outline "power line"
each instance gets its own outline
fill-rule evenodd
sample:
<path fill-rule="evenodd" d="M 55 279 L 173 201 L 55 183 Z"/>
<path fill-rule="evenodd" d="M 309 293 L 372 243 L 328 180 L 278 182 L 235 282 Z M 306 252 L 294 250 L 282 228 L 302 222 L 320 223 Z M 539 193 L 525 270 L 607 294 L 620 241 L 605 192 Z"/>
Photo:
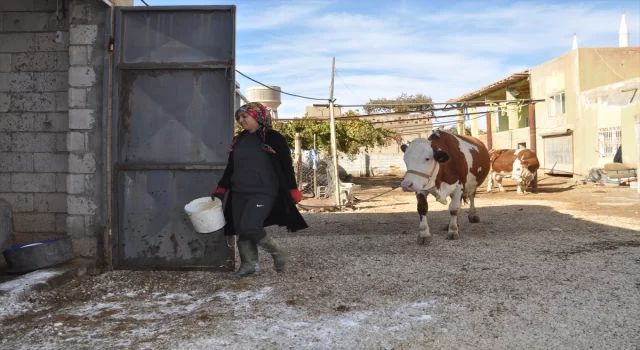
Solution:
<path fill-rule="evenodd" d="M 364 99 L 362 99 L 353 92 L 342 78 L 340 74 L 339 74 L 337 70 L 336 69 L 336 74 L 342 82 L 345 87 L 359 100 L 361 101 Z"/>
<path fill-rule="evenodd" d="M 393 77 L 406 78 L 422 80 L 430 81 L 445 82 L 450 83 L 465 84 L 469 84 L 476 82 L 466 81 L 446 80 L 433 77 L 423 76 L 407 75 L 403 75 L 384 73 L 372 73 L 380 76 Z M 341 71 L 346 72 L 351 72 L 354 74 L 358 74 L 362 75 L 362 71 L 351 69 L 341 69 Z"/>
<path fill-rule="evenodd" d="M 144 1 L 146 0 L 141 0 L 141 2 L 147 6 L 150 6 Z"/>
<path fill-rule="evenodd" d="M 330 99 L 326 98 L 316 98 L 303 96 L 285 92 L 277 89 L 275 89 L 256 80 L 246 75 L 238 70 L 235 71 L 240 74 L 246 78 L 267 88 L 274 91 L 277 91 L 283 94 L 310 100 L 317 100 L 326 101 Z"/>

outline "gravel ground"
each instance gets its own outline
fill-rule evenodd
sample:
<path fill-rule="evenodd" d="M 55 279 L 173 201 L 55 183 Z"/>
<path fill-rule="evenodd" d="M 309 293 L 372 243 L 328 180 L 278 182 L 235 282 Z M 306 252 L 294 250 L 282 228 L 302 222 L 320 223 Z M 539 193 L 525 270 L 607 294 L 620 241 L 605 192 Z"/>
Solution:
<path fill-rule="evenodd" d="M 223 273 L 193 272 L 141 272 L 119 271 L 84 277 L 50 292 L 38 294 L 22 305 L 0 300 L 1 347 L 16 349 L 59 348 L 199 349 L 298 348 L 491 349 L 523 348 L 530 349 L 640 349 L 640 196 L 627 188 L 578 186 L 559 178 L 542 178 L 539 193 L 518 196 L 513 185 L 505 180 L 508 193 L 480 193 L 476 202 L 482 223 L 470 224 L 463 209 L 460 220 L 460 241 L 445 241 L 448 208 L 429 199 L 429 224 L 435 236 L 430 246 L 416 246 L 418 220 L 414 195 L 397 190 L 340 213 L 303 213 L 312 228 L 292 235 L 273 230 L 291 255 L 290 271 L 282 276 L 274 274 L 269 256 L 261 254 L 263 276 L 232 281 Z M 386 191 L 400 179 L 356 180 L 363 185 L 355 195 L 363 200 Z"/>

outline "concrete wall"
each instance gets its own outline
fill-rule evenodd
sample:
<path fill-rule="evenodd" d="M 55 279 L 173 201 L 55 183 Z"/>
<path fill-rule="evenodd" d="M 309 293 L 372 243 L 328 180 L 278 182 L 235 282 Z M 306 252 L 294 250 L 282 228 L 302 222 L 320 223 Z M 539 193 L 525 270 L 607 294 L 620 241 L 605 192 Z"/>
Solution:
<path fill-rule="evenodd" d="M 580 92 L 579 75 L 579 59 L 578 50 L 573 50 L 559 57 L 549 61 L 530 70 L 530 74 L 531 94 L 533 99 L 546 99 L 546 103 L 537 103 L 535 108 L 536 118 L 536 123 L 538 134 L 547 133 L 569 128 L 573 129 L 577 112 L 577 99 Z M 556 93 L 565 91 L 565 113 L 554 116 L 549 116 L 549 98 Z"/>
<path fill-rule="evenodd" d="M 588 145 L 587 147 L 575 147 L 576 155 L 574 165 L 577 173 L 587 173 L 592 167 L 602 167 L 607 163 L 613 162 L 613 156 L 602 157 L 598 151 L 598 133 L 600 128 L 621 126 L 622 136 L 622 147 L 623 163 L 628 166 L 638 168 L 638 160 L 634 122 L 634 117 L 640 114 L 640 90 L 633 97 L 634 91 L 622 91 L 633 89 L 640 89 L 640 78 L 636 78 L 617 83 L 607 85 L 581 93 L 579 103 L 581 112 L 578 121 L 582 131 L 575 134 L 575 144 Z"/>
<path fill-rule="evenodd" d="M 540 65 L 530 70 L 531 98 L 536 99 L 545 99 L 547 102 L 535 104 L 536 122 L 537 156 L 543 169 L 545 165 L 545 157 L 543 136 L 564 131 L 568 129 L 575 130 L 578 111 L 577 100 L 580 93 L 580 81 L 579 50 L 572 50 L 561 56 Z M 559 92 L 565 92 L 565 113 L 549 116 L 550 97 Z M 575 148 L 575 137 L 574 139 L 574 150 Z"/>
<path fill-rule="evenodd" d="M 640 47 L 627 47 L 619 48 L 591 48 L 579 49 L 580 79 L 580 92 L 584 91 L 634 78 L 640 76 Z"/>
<path fill-rule="evenodd" d="M 547 99 L 546 103 L 536 103 L 536 116 L 538 155 L 541 164 L 545 164 L 542 146 L 544 134 L 556 133 L 569 129 L 573 130 L 573 145 L 574 152 L 573 171 L 576 176 L 583 177 L 590 168 L 600 166 L 613 159 L 601 159 L 598 155 L 598 128 L 604 125 L 615 124 L 623 126 L 623 147 L 625 159 L 634 155 L 635 138 L 633 136 L 633 116 L 639 112 L 636 105 L 624 105 L 606 102 L 621 99 L 620 91 L 613 92 L 614 87 L 608 86 L 640 76 L 640 47 L 628 47 L 626 48 L 587 48 L 574 50 L 530 70 L 532 99 Z M 558 92 L 565 91 L 565 107 L 566 113 L 554 116 L 549 115 L 549 97 Z M 633 145 L 624 145 L 633 139 Z"/>
<path fill-rule="evenodd" d="M 61 20 L 62 42 L 54 42 L 55 32 L 58 28 L 55 15 L 56 1 L 1 0 L 0 5 L 0 196 L 11 203 L 15 212 L 13 244 L 21 244 L 37 240 L 58 238 L 65 235 L 67 215 L 66 175 L 68 171 L 68 157 L 66 139 L 69 125 L 67 99 L 69 60 L 69 28 L 67 19 Z"/>
<path fill-rule="evenodd" d="M 107 5 L 97 0 L 2 0 L 0 7 L 0 196 L 11 202 L 16 212 L 14 219 L 14 243 L 18 244 L 70 235 L 73 239 L 74 253 L 78 256 L 97 257 L 98 246 L 104 230 L 105 190 L 102 164 L 103 138 L 102 132 L 103 112 L 103 75 Z M 55 42 L 55 31 L 62 30 L 61 42 Z M 56 6 L 60 6 L 60 24 L 56 20 Z"/>
<path fill-rule="evenodd" d="M 102 258 L 103 243 L 104 228 L 106 224 L 106 180 L 104 174 L 104 149 L 106 142 L 103 132 L 104 60 L 106 53 L 105 30 L 108 8 L 103 2 L 95 0 L 70 0 L 69 5 L 70 16 L 69 79 L 68 93 L 69 97 L 68 173 L 67 182 L 67 205 L 68 209 L 67 226 L 68 234 L 74 238 L 74 249 L 77 255 Z"/>

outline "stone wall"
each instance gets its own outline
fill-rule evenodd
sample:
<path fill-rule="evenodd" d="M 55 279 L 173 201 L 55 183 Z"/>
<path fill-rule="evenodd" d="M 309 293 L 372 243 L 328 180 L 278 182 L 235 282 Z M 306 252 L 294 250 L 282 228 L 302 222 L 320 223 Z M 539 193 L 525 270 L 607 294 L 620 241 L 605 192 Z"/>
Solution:
<path fill-rule="evenodd" d="M 66 177 L 68 170 L 67 135 L 69 129 L 67 92 L 69 63 L 68 56 L 69 44 L 68 25 L 62 7 L 58 17 L 56 17 L 56 0 L 1 0 L 0 5 L 0 197 L 12 203 L 14 214 L 14 226 L 13 243 L 18 244 L 64 236 L 67 230 L 67 210 Z M 60 43 L 55 41 L 55 33 L 59 28 L 62 32 Z"/>

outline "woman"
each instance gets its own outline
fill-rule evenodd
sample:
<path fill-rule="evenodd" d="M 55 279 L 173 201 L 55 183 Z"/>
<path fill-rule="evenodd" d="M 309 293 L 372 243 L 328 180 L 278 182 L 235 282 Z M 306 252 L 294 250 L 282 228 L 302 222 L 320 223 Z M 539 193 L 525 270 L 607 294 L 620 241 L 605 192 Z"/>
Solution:
<path fill-rule="evenodd" d="M 235 119 L 244 130 L 234 138 L 230 147 L 227 166 L 212 197 L 221 199 L 228 193 L 224 211 L 226 223 L 224 231 L 225 236 L 237 235 L 241 264 L 239 270 L 231 275 L 238 277 L 247 276 L 259 273 L 258 256 L 258 245 L 273 256 L 276 271 L 281 272 L 285 271 L 287 260 L 286 254 L 273 238 L 266 233 L 263 227 L 273 225 L 286 226 L 291 233 L 309 227 L 295 206 L 303 198 L 297 187 L 290 150 L 284 136 L 272 129 L 269 113 L 262 104 L 253 102 L 242 106 L 235 112 Z"/>

